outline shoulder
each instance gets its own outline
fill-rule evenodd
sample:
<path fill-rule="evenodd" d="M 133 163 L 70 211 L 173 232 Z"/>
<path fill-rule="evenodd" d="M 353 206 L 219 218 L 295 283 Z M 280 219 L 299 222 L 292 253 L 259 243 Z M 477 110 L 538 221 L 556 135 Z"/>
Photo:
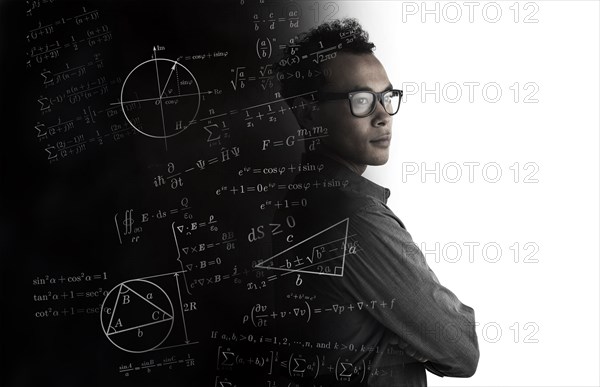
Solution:
<path fill-rule="evenodd" d="M 394 230 L 402 231 L 409 236 L 409 235 L 404 224 L 400 219 L 388 206 L 374 198 L 370 197 L 365 197 L 360 205 L 352 215 L 351 219 L 359 225 L 376 229 L 385 228 L 391 228 Z"/>

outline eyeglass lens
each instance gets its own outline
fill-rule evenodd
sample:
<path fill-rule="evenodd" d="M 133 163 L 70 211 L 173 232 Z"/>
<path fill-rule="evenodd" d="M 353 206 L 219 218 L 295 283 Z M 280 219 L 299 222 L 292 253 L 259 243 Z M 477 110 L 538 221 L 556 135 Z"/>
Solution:
<path fill-rule="evenodd" d="M 377 102 L 376 94 L 371 92 L 358 92 L 353 94 L 351 100 L 351 107 L 354 115 L 359 116 L 369 116 L 375 109 L 375 105 Z M 398 111 L 400 102 L 400 94 L 395 91 L 388 91 L 382 94 L 383 105 L 387 113 L 391 115 L 395 114 Z"/>

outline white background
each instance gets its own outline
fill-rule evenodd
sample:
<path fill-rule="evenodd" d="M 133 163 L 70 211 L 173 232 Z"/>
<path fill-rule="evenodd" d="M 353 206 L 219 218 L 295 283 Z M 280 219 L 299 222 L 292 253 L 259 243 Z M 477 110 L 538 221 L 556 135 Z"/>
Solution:
<path fill-rule="evenodd" d="M 365 176 L 393 190 L 389 205 L 406 225 L 415 242 L 425 250 L 427 261 L 442 283 L 476 311 L 481 358 L 476 375 L 468 379 L 443 378 L 427 373 L 430 386 L 599 386 L 599 376 L 599 46 L 599 3 L 595 1 L 473 2 L 472 17 L 465 2 L 337 1 L 339 8 L 333 17 L 357 17 L 377 45 L 376 56 L 382 61 L 394 86 L 411 90 L 395 119 L 391 159 L 385 167 L 370 167 Z M 331 14 L 335 8 L 322 2 L 320 17 Z M 434 172 L 423 175 L 423 167 L 433 171 L 439 163 L 439 183 Z M 434 92 L 424 95 L 423 88 L 433 90 L 438 81 L 438 103 Z M 474 87 L 470 102 L 468 82 L 479 82 Z M 455 103 L 457 88 L 459 84 L 462 95 Z M 470 177 L 467 163 L 475 163 Z M 503 93 L 494 104 L 498 87 Z M 435 10 L 439 11 L 423 15 L 425 9 Z M 457 179 L 458 165 L 463 176 Z M 530 252 L 529 263 L 522 262 Z M 488 84 L 487 95 L 482 88 Z"/>

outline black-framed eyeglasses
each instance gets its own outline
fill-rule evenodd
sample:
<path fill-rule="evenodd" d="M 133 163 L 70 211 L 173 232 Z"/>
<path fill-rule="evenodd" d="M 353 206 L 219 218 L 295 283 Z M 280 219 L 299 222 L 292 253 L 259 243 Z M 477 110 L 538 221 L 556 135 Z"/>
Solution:
<path fill-rule="evenodd" d="M 320 102 L 335 100 L 348 99 L 350 105 L 351 113 L 357 117 L 366 117 L 370 115 L 375 111 L 377 101 L 379 101 L 389 115 L 394 115 L 398 112 L 403 94 L 403 90 L 393 89 L 381 92 L 365 91 L 357 91 L 345 93 L 323 92 L 319 92 L 318 97 Z"/>

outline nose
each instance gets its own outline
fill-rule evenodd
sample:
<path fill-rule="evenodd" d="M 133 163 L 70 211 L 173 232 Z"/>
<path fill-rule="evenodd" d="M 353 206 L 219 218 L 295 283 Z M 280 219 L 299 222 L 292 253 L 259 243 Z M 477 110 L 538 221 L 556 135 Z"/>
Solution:
<path fill-rule="evenodd" d="M 372 119 L 371 124 L 376 127 L 381 127 L 386 126 L 391 124 L 393 117 L 387 113 L 381 101 L 377 101 L 375 110 L 372 115 Z"/>

